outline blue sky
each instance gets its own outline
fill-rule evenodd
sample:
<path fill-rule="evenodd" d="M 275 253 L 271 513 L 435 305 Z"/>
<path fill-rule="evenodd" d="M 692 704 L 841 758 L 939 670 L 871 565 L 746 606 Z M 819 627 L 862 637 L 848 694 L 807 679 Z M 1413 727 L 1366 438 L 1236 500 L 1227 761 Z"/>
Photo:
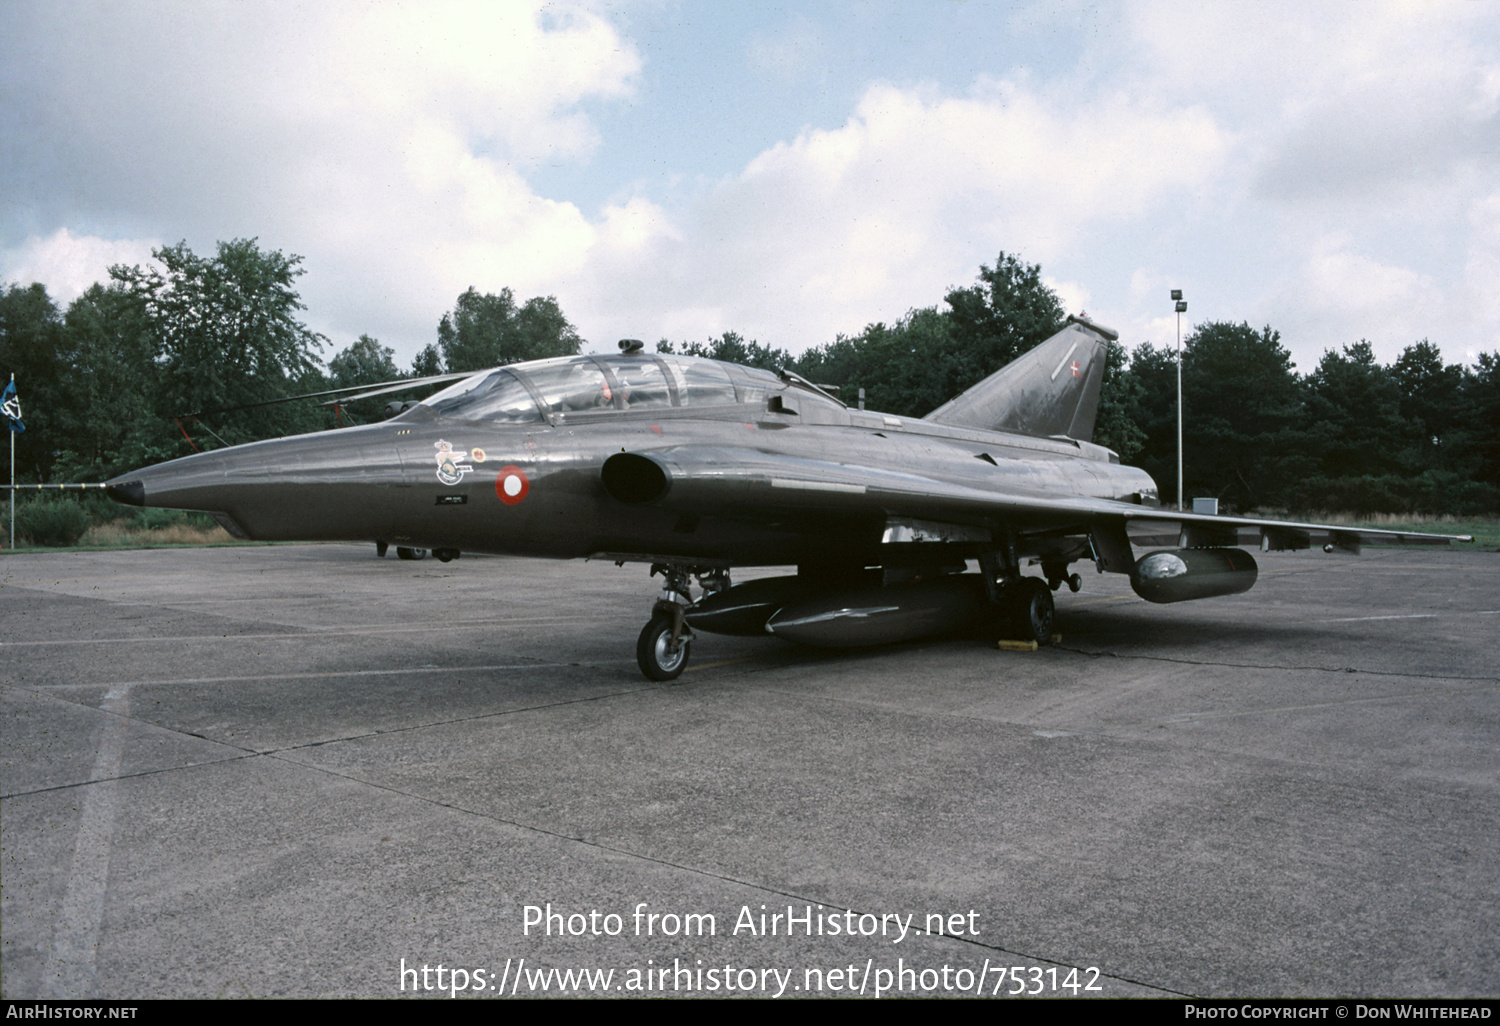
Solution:
<path fill-rule="evenodd" d="M 306 320 L 338 349 L 369 332 L 409 361 L 463 289 L 553 295 L 595 349 L 620 337 L 700 339 L 728 330 L 796 351 L 933 304 L 1004 251 L 1038 264 L 1069 307 L 1120 329 L 1127 345 L 1173 340 L 1170 287 L 1187 291 L 1190 322 L 1221 318 L 1277 327 L 1303 371 L 1325 350 L 1368 338 L 1383 361 L 1425 337 L 1462 363 L 1500 347 L 1500 24 L 1490 4 L 982 3 L 713 4 L 645 1 L 620 4 L 5 3 L 0 14 L 0 280 L 42 282 L 67 302 L 115 262 L 148 262 L 152 247 L 184 240 L 201 253 L 237 236 L 304 256 Z"/>

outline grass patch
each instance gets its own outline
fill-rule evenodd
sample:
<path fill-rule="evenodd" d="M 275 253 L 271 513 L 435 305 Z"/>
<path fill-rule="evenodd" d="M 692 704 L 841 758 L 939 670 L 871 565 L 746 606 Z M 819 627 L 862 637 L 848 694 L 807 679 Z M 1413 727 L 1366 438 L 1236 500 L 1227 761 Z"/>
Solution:
<path fill-rule="evenodd" d="M 207 514 L 169 509 L 122 507 L 95 496 L 78 497 L 67 495 L 21 503 L 16 511 L 17 551 L 143 548 L 245 544 L 232 537 Z M 9 508 L 0 515 L 0 542 L 8 551 L 14 547 L 8 533 Z"/>
<path fill-rule="evenodd" d="M 156 527 L 134 525 L 122 520 L 118 520 L 92 526 L 83 535 L 78 547 L 87 548 L 143 548 L 165 546 L 195 546 L 237 544 L 237 540 L 216 523 L 207 526 L 186 522 Z"/>

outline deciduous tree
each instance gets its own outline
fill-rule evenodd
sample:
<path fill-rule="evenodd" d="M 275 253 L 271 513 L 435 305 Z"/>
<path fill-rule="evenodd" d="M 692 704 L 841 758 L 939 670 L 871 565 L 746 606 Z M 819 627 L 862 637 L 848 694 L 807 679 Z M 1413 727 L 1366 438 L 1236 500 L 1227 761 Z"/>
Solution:
<path fill-rule="evenodd" d="M 303 306 L 293 285 L 302 272 L 300 257 L 261 251 L 255 239 L 221 242 L 213 259 L 196 256 L 184 243 L 152 251 L 156 266 L 112 267 L 111 276 L 139 298 L 161 367 L 156 400 L 158 414 L 168 418 L 201 411 L 227 410 L 316 389 L 322 383 L 318 352 L 325 340 L 296 318 Z M 232 443 L 308 429 L 321 423 L 316 413 L 294 403 L 216 414 L 210 427 L 222 440 Z"/>
<path fill-rule="evenodd" d="M 657 344 L 657 351 L 724 361 L 776 371 L 791 367 L 795 359 L 787 351 L 763 345 L 753 340 L 746 340 L 738 332 L 728 331 L 717 337 L 710 337 L 705 343 L 693 342 L 673 343 L 664 339 Z"/>
<path fill-rule="evenodd" d="M 946 360 L 953 383 L 966 382 L 940 401 L 944 401 L 1015 359 L 1061 329 L 1067 315 L 1058 296 L 1041 281 L 1040 265 L 1028 265 L 1001 251 L 993 268 L 982 264 L 977 283 L 966 288 L 950 290 L 945 298 L 949 308 L 948 316 L 952 330 L 952 347 Z"/>
<path fill-rule="evenodd" d="M 583 341 L 564 316 L 554 296 L 534 297 L 518 307 L 511 289 L 503 288 L 499 294 L 481 294 L 471 287 L 458 297 L 454 309 L 443 316 L 439 324 L 437 347 L 444 369 L 450 372 L 473 371 L 507 363 L 577 354 Z M 431 362 L 423 363 L 420 353 L 418 361 L 426 371 Z"/>
<path fill-rule="evenodd" d="M 15 374 L 26 430 L 15 438 L 18 475 L 25 479 L 47 481 L 59 449 L 56 427 L 67 400 L 60 387 L 62 324 L 58 309 L 41 283 L 24 286 L 13 284 L 0 287 L 0 388 Z"/>
<path fill-rule="evenodd" d="M 65 450 L 58 473 L 67 480 L 100 480 L 143 464 L 163 460 L 178 454 L 171 426 L 154 415 L 158 368 L 154 341 L 140 299 L 120 284 L 94 284 L 70 304 L 64 318 L 62 386 L 69 400 L 62 413 L 58 445 Z"/>
<path fill-rule="evenodd" d="M 394 350 L 380 344 L 377 340 L 366 334 L 361 334 L 357 341 L 333 357 L 329 362 L 329 376 L 331 388 L 339 388 L 378 384 L 398 379 L 403 376 L 394 363 Z"/>

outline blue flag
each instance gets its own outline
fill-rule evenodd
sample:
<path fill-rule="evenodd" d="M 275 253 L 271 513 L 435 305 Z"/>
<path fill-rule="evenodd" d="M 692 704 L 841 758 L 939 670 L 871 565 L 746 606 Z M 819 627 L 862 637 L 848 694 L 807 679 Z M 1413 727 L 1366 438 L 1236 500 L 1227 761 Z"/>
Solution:
<path fill-rule="evenodd" d="M 3 411 L 11 431 L 19 433 L 25 431 L 25 426 L 21 419 L 21 407 L 13 378 L 7 385 L 0 400 L 3 404 Z"/>

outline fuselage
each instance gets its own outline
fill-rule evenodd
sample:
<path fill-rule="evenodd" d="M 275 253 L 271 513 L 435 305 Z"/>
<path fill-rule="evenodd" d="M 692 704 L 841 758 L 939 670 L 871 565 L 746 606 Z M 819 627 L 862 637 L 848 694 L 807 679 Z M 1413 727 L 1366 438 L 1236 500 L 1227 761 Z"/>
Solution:
<path fill-rule="evenodd" d="M 1072 496 L 1155 505 L 1157 488 L 1145 471 L 1120 465 L 1109 450 L 1084 442 L 977 430 L 847 408 L 821 392 L 765 371 L 694 358 L 639 354 L 540 361 L 480 373 L 380 424 L 260 442 L 195 455 L 124 475 L 110 483 L 112 496 L 134 504 L 209 511 L 234 534 L 254 540 L 381 541 L 412 547 L 561 558 L 676 559 L 728 566 L 803 563 L 836 557 L 877 562 L 888 524 L 878 507 L 853 523 L 846 517 L 825 522 L 805 507 L 696 516 L 666 504 L 622 502 L 604 486 L 600 469 L 612 454 L 663 452 L 679 447 L 714 447 L 914 473 L 947 483 L 1017 495 Z"/>

